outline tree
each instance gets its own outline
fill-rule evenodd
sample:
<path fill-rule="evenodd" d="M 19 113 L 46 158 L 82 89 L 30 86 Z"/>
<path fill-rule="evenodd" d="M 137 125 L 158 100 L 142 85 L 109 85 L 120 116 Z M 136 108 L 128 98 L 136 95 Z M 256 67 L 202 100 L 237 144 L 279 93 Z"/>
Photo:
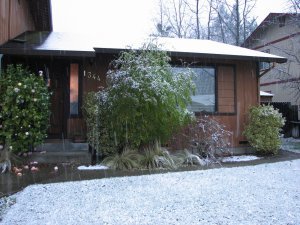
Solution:
<path fill-rule="evenodd" d="M 186 38 L 190 37 L 191 31 L 191 20 L 190 13 L 188 9 L 188 5 L 186 4 L 185 0 L 167 0 L 163 2 L 162 3 L 162 0 L 160 2 L 160 6 L 159 19 L 156 19 L 156 26 L 158 33 L 158 35 L 153 35 L 156 36 L 167 36 L 181 38 Z"/>
<path fill-rule="evenodd" d="M 293 12 L 298 13 L 300 10 L 300 0 L 290 0 L 286 2 L 289 4 L 291 11 L 295 11 Z"/>
<path fill-rule="evenodd" d="M 214 35 L 220 38 L 227 43 L 233 44 L 238 46 L 242 44 L 251 33 L 256 27 L 256 22 L 255 18 L 251 17 L 250 14 L 255 6 L 256 0 L 235 0 L 232 4 L 227 0 L 216 0 L 212 6 L 218 16 L 214 24 L 215 28 L 220 27 L 221 35 Z M 224 28 L 229 33 L 229 37 L 225 37 Z M 219 29 L 215 29 L 215 32 Z"/>
<path fill-rule="evenodd" d="M 204 2 L 197 0 L 168 0 L 163 3 L 160 1 L 160 18 L 156 24 L 158 32 L 158 36 L 166 36 L 165 33 L 169 36 L 183 38 L 209 39 L 237 45 L 241 45 L 248 36 L 256 27 L 256 21 L 250 14 L 255 5 L 256 0 L 237 0 L 233 1 L 225 0 L 207 0 Z M 206 26 L 202 26 L 201 24 L 207 24 Z"/>
<path fill-rule="evenodd" d="M 186 108 L 191 100 L 190 96 L 194 87 L 191 77 L 192 73 L 188 69 L 184 72 L 174 74 L 172 68 L 169 63 L 170 59 L 166 52 L 162 51 L 151 43 L 140 50 L 133 50 L 125 51 L 120 54 L 119 58 L 112 62 L 112 67 L 107 74 L 107 88 L 96 95 L 102 110 L 101 110 L 103 118 L 107 121 L 106 128 L 111 138 L 106 140 L 112 140 L 113 144 L 120 154 L 126 148 L 141 148 L 153 144 L 158 141 L 164 142 L 168 140 L 173 133 L 175 131 L 190 121 L 190 115 Z"/>

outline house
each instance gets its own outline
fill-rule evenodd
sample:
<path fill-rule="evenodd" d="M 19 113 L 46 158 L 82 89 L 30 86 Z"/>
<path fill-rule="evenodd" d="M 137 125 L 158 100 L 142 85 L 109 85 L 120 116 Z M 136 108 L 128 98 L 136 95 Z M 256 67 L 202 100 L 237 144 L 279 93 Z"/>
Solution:
<path fill-rule="evenodd" d="M 260 68 L 262 77 L 260 79 L 260 90 L 273 94 L 273 102 L 289 102 L 293 105 L 300 105 L 300 87 L 299 83 L 300 79 L 300 14 L 294 13 L 270 13 L 254 31 L 246 40 L 243 45 L 245 47 L 264 52 L 283 56 L 287 58 L 287 62 L 283 64 L 279 65 L 262 63 Z M 300 118 L 300 112 L 298 112 L 298 118 Z"/>
<path fill-rule="evenodd" d="M 51 126 L 48 132 L 50 138 L 69 138 L 78 133 L 85 133 L 85 123 L 83 119 L 81 108 L 82 102 L 86 93 L 99 90 L 100 86 L 106 86 L 106 75 L 110 62 L 117 57 L 120 52 L 129 48 L 138 49 L 147 41 L 143 40 L 128 40 L 110 37 L 85 35 L 51 32 L 26 32 L 0 46 L 0 53 L 4 55 L 3 60 L 4 66 L 13 63 L 22 63 L 28 66 L 35 72 L 42 70 L 49 80 L 50 88 L 53 94 L 51 101 Z M 259 104 L 259 62 L 280 63 L 285 63 L 287 58 L 207 40 L 161 38 L 154 40 L 166 51 L 170 54 L 172 60 L 171 64 L 182 70 L 182 61 L 189 63 L 198 76 L 196 80 L 197 89 L 196 94 L 192 98 L 193 102 L 190 108 L 196 115 L 207 114 L 212 116 L 225 125 L 227 129 L 233 132 L 232 147 L 242 146 L 246 141 L 242 133 L 247 120 L 248 110 L 250 106 Z"/>
<path fill-rule="evenodd" d="M 41 0 L 37 1 L 31 0 L 1 0 L 0 3 L 0 40 L 0 45 L 26 31 L 52 31 L 52 24 L 51 11 L 50 0 Z M 0 54 L 0 74 L 1 72 L 1 62 L 2 54 Z"/>

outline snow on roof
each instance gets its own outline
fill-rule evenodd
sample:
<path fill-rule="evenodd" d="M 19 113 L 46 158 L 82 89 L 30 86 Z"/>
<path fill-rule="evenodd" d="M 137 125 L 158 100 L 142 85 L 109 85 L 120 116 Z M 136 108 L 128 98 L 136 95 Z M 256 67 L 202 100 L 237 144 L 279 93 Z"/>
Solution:
<path fill-rule="evenodd" d="M 260 96 L 267 96 L 265 97 L 269 96 L 273 96 L 275 95 L 264 91 L 260 91 Z"/>
<path fill-rule="evenodd" d="M 152 41 L 160 46 L 162 50 L 168 51 L 173 56 L 186 56 L 208 58 L 246 60 L 272 62 L 277 62 L 281 63 L 286 62 L 286 58 L 240 47 L 208 40 L 187 39 L 169 38 L 148 38 L 130 39 L 107 37 L 100 35 L 76 34 L 56 32 L 27 32 L 6 43 L 0 47 L 0 53 L 5 54 L 29 54 L 58 55 L 79 56 L 83 55 L 88 56 L 95 56 L 96 53 L 117 53 L 122 50 L 131 49 L 139 49 L 146 43 Z"/>

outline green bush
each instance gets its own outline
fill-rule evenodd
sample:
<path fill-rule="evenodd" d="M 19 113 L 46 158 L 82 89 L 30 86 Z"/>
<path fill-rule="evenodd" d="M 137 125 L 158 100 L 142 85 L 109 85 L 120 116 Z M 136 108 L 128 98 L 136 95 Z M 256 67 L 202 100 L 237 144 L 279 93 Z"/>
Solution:
<path fill-rule="evenodd" d="M 251 146 L 255 148 L 258 154 L 277 154 L 281 143 L 280 142 L 279 134 L 282 126 L 284 125 L 285 121 L 281 113 L 278 112 L 278 110 L 269 105 L 263 106 L 256 106 L 250 108 L 249 117 L 249 122 L 245 129 L 244 134 L 248 140 Z"/>
<path fill-rule="evenodd" d="M 83 112 L 85 119 L 87 127 L 87 139 L 89 144 L 98 152 L 99 156 L 103 158 L 112 154 L 116 153 L 116 146 L 114 143 L 113 134 L 110 128 L 109 130 L 110 124 L 109 118 L 107 118 L 105 108 L 106 110 L 106 103 L 103 99 L 98 97 L 95 92 L 89 92 L 85 97 L 83 104 Z"/>
<path fill-rule="evenodd" d="M 106 141 L 106 146 L 113 146 L 120 154 L 125 147 L 141 149 L 158 140 L 163 142 L 169 139 L 173 132 L 190 121 L 190 114 L 186 108 L 191 100 L 190 96 L 194 88 L 194 84 L 191 78 L 192 72 L 187 68 L 186 72 L 174 74 L 169 63 L 170 59 L 166 52 L 160 50 L 155 46 L 151 44 L 142 49 L 125 51 L 120 54 L 119 58 L 112 62 L 112 69 L 107 72 L 107 88 L 97 93 L 90 107 L 85 107 L 87 124 L 91 134 L 97 123 L 100 124 L 97 136 L 101 138 L 102 132 L 107 136 Z"/>
<path fill-rule="evenodd" d="M 48 128 L 50 111 L 49 110 L 49 93 L 43 77 L 42 73 L 38 76 L 31 73 L 20 65 L 15 66 L 9 65 L 6 71 L 1 74 L 0 81 L 0 142 L 5 143 L 10 145 L 10 149 L 15 153 L 24 152 L 31 150 L 36 146 L 42 143 L 44 139 Z"/>
<path fill-rule="evenodd" d="M 120 57 L 113 62 L 114 68 L 107 73 L 107 80 L 108 88 L 99 95 L 104 95 L 108 102 L 107 107 L 108 117 L 111 124 L 111 128 L 115 133 L 115 141 L 121 148 L 128 145 L 135 147 L 140 147 L 159 140 L 162 142 L 168 140 L 174 131 L 185 124 L 189 121 L 189 114 L 186 108 L 191 101 L 190 96 L 194 84 L 191 78 L 191 72 L 173 74 L 172 69 L 169 63 L 170 59 L 166 52 L 160 50 L 154 46 L 150 45 L 144 49 L 137 51 L 132 50 L 121 53 Z"/>

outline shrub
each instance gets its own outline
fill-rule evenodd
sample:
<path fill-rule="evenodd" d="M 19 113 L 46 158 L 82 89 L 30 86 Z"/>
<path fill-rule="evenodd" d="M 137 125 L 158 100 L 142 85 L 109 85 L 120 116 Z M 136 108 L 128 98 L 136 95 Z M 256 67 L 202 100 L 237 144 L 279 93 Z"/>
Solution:
<path fill-rule="evenodd" d="M 159 140 L 163 142 L 169 139 L 173 132 L 190 121 L 190 115 L 186 108 L 191 100 L 190 94 L 194 87 L 191 77 L 192 72 L 190 71 L 174 74 L 172 68 L 169 63 L 170 59 L 166 52 L 160 50 L 155 46 L 151 44 L 137 51 L 131 50 L 122 52 L 117 60 L 112 62 L 112 69 L 107 72 L 107 88 L 97 93 L 93 103 L 91 107 L 86 107 L 86 111 L 95 111 L 93 112 L 86 112 L 87 120 L 92 122 L 88 126 L 90 130 L 89 132 L 93 132 L 92 127 L 96 120 L 100 121 L 100 126 L 94 129 L 99 129 L 96 135 L 101 138 L 103 131 L 107 137 L 107 146 L 113 146 L 120 154 L 126 146 L 134 148 L 142 148 L 150 143 Z M 99 105 L 96 108 L 95 104 Z"/>
<path fill-rule="evenodd" d="M 154 169 L 161 168 L 172 169 L 176 168 L 176 164 L 173 158 L 167 150 L 161 148 L 160 144 L 157 140 L 154 145 L 152 147 L 148 147 L 143 150 L 143 154 L 141 155 L 141 159 L 140 163 L 142 167 L 149 169 Z"/>
<path fill-rule="evenodd" d="M 89 92 L 85 97 L 83 105 L 83 112 L 85 119 L 87 127 L 87 138 L 88 142 L 92 147 L 92 148 L 96 150 L 101 158 L 111 155 L 116 153 L 116 147 L 113 140 L 113 135 L 111 129 L 109 129 L 110 123 L 109 118 L 107 118 L 105 110 L 105 101 L 103 101 L 102 95 L 98 94 L 97 96 L 95 92 Z"/>
<path fill-rule="evenodd" d="M 49 93 L 41 71 L 39 77 L 31 73 L 20 65 L 15 66 L 9 65 L 6 71 L 1 75 L 0 82 L 0 143 L 10 144 L 10 148 L 14 153 L 25 152 L 42 143 L 46 135 L 49 123 L 49 117 L 50 113 L 49 106 Z"/>
<path fill-rule="evenodd" d="M 244 134 L 248 140 L 251 146 L 253 146 L 258 154 L 277 154 L 280 146 L 280 142 L 279 133 L 281 129 L 285 122 L 285 120 L 282 116 L 282 114 L 278 112 L 278 110 L 269 105 L 262 106 L 255 106 L 250 108 L 249 115 L 249 120 L 248 124 L 245 129 Z"/>
<path fill-rule="evenodd" d="M 188 129 L 189 147 L 192 151 L 193 154 L 198 154 L 202 157 L 207 158 L 210 160 L 217 161 L 217 156 L 226 154 L 230 154 L 228 148 L 230 145 L 230 140 L 232 133 L 226 130 L 224 125 L 221 124 L 216 120 L 208 116 L 197 117 L 194 122 L 189 125 Z"/>
<path fill-rule="evenodd" d="M 111 169 L 120 170 L 130 170 L 134 169 L 139 168 L 140 164 L 139 165 L 140 157 L 140 156 L 138 152 L 134 150 L 132 150 L 127 147 L 125 147 L 121 153 L 116 153 L 105 158 L 102 162 L 102 164 L 103 164 L 111 168 Z"/>

